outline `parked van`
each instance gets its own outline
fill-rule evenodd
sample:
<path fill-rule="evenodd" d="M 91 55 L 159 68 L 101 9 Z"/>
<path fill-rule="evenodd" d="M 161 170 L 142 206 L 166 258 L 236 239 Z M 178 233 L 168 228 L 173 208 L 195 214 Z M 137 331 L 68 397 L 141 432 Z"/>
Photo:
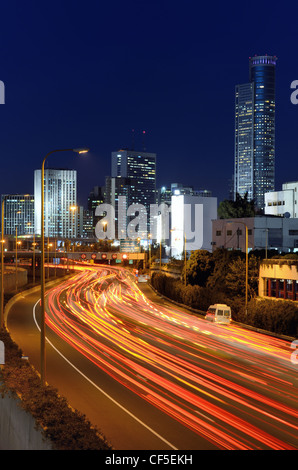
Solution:
<path fill-rule="evenodd" d="M 213 321 L 217 323 L 221 323 L 225 324 L 230 323 L 231 319 L 231 308 L 228 306 L 224 304 L 216 304 L 209 306 L 209 307 L 206 313 L 205 318 L 206 320 Z"/>

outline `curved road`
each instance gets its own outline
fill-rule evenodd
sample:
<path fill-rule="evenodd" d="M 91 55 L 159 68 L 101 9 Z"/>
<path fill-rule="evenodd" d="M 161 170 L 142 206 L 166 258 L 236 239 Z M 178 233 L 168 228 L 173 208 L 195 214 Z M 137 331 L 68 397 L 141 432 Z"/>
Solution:
<path fill-rule="evenodd" d="M 117 449 L 228 449 L 242 450 L 257 449 L 298 449 L 297 366 L 290 361 L 292 351 L 289 342 L 243 329 L 232 324 L 227 326 L 211 324 L 167 303 L 154 294 L 145 286 L 140 289 L 125 270 L 107 267 L 85 267 L 69 280 L 52 287 L 47 296 L 47 381 L 56 387 L 72 406 L 85 413 L 92 423 L 98 426 Z M 38 325 L 39 306 L 37 293 L 25 297 L 13 305 L 8 316 L 8 329 L 32 364 L 39 370 L 39 344 Z"/>

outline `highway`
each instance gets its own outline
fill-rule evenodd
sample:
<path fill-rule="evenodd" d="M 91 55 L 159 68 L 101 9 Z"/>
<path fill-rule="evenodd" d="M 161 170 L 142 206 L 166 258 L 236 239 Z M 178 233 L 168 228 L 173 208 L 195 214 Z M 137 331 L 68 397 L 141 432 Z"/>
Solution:
<path fill-rule="evenodd" d="M 58 388 L 59 392 L 68 398 L 71 405 L 85 413 L 92 423 L 98 426 L 117 449 L 160 449 L 285 450 L 298 449 L 298 366 L 291 361 L 292 350 L 290 342 L 241 328 L 235 324 L 215 325 L 159 298 L 146 286 L 136 284 L 130 274 L 122 268 L 85 266 L 73 277 L 52 287 L 47 294 L 47 381 Z M 8 316 L 8 330 L 35 367 L 39 369 L 39 301 L 38 293 L 25 296 L 12 306 Z"/>

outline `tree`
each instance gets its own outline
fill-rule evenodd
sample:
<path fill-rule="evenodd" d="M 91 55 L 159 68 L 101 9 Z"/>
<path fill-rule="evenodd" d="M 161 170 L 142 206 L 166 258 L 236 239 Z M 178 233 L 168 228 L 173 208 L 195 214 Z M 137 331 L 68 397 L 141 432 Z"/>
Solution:
<path fill-rule="evenodd" d="M 197 250 L 192 252 L 190 257 L 187 262 L 186 268 L 187 284 L 196 285 L 203 287 L 205 287 L 209 277 L 213 271 L 214 267 L 214 263 L 212 253 L 206 250 Z"/>
<path fill-rule="evenodd" d="M 225 277 L 225 282 L 227 293 L 233 297 L 240 297 L 244 296 L 245 291 L 246 273 L 246 260 L 239 258 L 234 260 L 230 262 L 228 267 L 228 271 Z M 258 290 L 259 260 L 254 256 L 250 256 L 248 263 L 248 293 L 250 298 L 256 297 Z"/>
<path fill-rule="evenodd" d="M 232 261 L 240 258 L 244 258 L 245 255 L 237 250 L 228 250 L 224 248 L 217 248 L 213 253 L 214 270 L 209 277 L 206 286 L 211 289 L 223 292 L 227 292 L 226 283 L 226 277 L 229 271 L 229 266 Z"/>
<path fill-rule="evenodd" d="M 229 200 L 224 200 L 220 202 L 218 209 L 218 214 L 219 218 L 224 219 L 233 218 L 254 217 L 255 213 L 254 202 L 248 200 L 248 192 L 242 198 L 237 192 L 235 201 Z"/>

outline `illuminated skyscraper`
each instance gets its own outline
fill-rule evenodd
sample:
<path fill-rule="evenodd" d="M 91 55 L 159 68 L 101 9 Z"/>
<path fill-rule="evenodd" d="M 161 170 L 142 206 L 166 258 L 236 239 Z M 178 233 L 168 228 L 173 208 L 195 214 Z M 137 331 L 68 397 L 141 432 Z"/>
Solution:
<path fill-rule="evenodd" d="M 112 166 L 111 170 L 112 174 L 112 178 L 127 178 L 131 181 L 130 186 L 128 205 L 133 203 L 140 204 L 145 207 L 148 224 L 148 230 L 150 225 L 150 205 L 157 203 L 156 186 L 156 153 L 141 152 L 130 150 L 120 150 L 116 152 L 112 152 Z"/>
<path fill-rule="evenodd" d="M 234 199 L 237 193 L 243 197 L 247 192 L 249 200 L 254 200 L 256 208 L 264 209 L 264 193 L 275 190 L 275 71 L 277 58 L 273 56 L 256 56 L 249 59 L 249 83 L 237 85 L 235 92 L 235 156 L 234 179 Z"/>
<path fill-rule="evenodd" d="M 44 176 L 44 228 L 46 237 L 76 238 L 77 234 L 77 211 L 70 210 L 77 206 L 77 174 L 76 170 L 58 169 L 45 169 Z M 35 224 L 35 234 L 41 234 L 41 170 L 35 170 L 34 179 Z"/>
<path fill-rule="evenodd" d="M 23 195 L 17 194 L 11 195 L 2 195 L 2 202 L 4 199 L 4 235 L 16 235 L 16 228 L 18 235 L 32 235 L 34 232 L 34 196 L 27 194 Z"/>

